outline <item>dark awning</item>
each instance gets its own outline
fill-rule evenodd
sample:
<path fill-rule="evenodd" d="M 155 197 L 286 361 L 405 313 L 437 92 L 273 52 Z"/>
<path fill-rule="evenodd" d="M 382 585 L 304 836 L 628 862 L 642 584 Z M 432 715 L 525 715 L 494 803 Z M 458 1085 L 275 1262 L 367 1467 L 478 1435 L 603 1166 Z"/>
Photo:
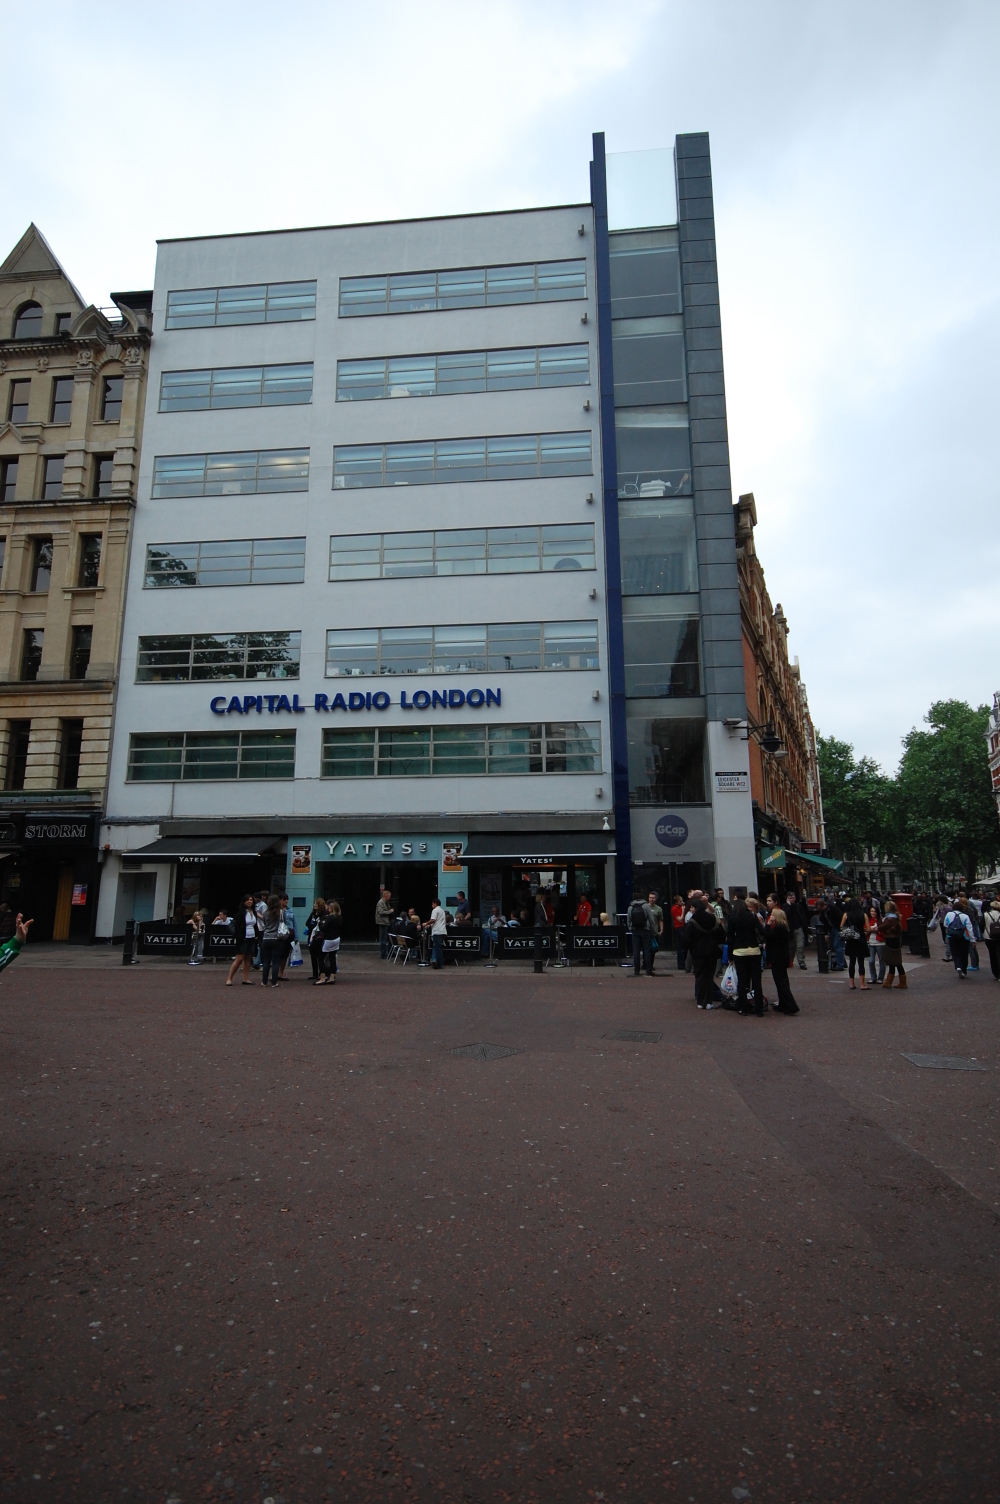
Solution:
<path fill-rule="evenodd" d="M 165 837 L 146 846 L 123 854 L 123 861 L 127 864 L 135 863 L 166 862 L 195 865 L 249 862 L 273 849 L 279 838 L 264 836 L 256 837 L 248 836 Z"/>
<path fill-rule="evenodd" d="M 494 833 L 471 834 L 461 860 L 479 862 L 502 860 L 545 862 L 563 860 L 603 860 L 615 854 L 615 833 L 608 831 L 591 832 L 569 831 L 564 832 Z"/>

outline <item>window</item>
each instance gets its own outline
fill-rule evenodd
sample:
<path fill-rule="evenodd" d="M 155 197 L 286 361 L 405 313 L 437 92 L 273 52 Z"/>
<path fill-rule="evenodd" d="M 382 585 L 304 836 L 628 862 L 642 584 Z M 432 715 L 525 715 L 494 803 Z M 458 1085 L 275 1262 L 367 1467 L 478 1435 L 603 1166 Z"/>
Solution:
<path fill-rule="evenodd" d="M 74 384 L 74 379 L 70 377 L 56 377 L 53 382 L 52 391 L 51 422 L 56 423 L 66 423 L 70 422 Z"/>
<path fill-rule="evenodd" d="M 648 406 L 617 410 L 615 415 L 618 476 L 619 498 L 652 497 L 691 493 L 691 473 L 688 416 L 685 408 Z"/>
<path fill-rule="evenodd" d="M 329 577 L 332 581 L 503 573 L 557 572 L 595 569 L 594 524 L 577 523 L 519 527 L 337 536 L 331 537 Z"/>
<path fill-rule="evenodd" d="M 34 302 L 30 302 L 22 306 L 16 317 L 14 328 L 14 338 L 30 340 L 40 338 L 42 334 L 43 311 L 40 305 Z"/>
<path fill-rule="evenodd" d="M 56 314 L 56 320 L 55 331 L 57 336 L 64 333 L 68 333 L 74 316 L 72 312 L 62 312 Z"/>
<path fill-rule="evenodd" d="M 648 720 L 628 718 L 627 725 L 630 801 L 633 805 L 705 802 L 704 756 L 705 742 L 705 724 L 702 720 L 665 718 Z"/>
<path fill-rule="evenodd" d="M 588 345 L 570 345 L 340 361 L 337 368 L 337 401 L 427 396 L 435 396 L 587 384 L 590 379 Z"/>
<path fill-rule="evenodd" d="M 227 734 L 183 733 L 145 735 L 135 734 L 129 738 L 128 781 L 205 781 L 261 779 L 290 779 L 294 778 L 295 731 L 271 733 L 242 732 Z"/>
<path fill-rule="evenodd" d="M 225 680 L 298 679 L 300 671 L 301 634 L 297 631 L 192 635 L 144 636 L 138 642 L 137 682 L 157 683 Z"/>
<path fill-rule="evenodd" d="M 6 545 L 6 537 L 0 536 L 0 578 L 2 578 L 3 566 L 5 561 Z"/>
<path fill-rule="evenodd" d="M 80 552 L 77 585 L 82 588 L 96 588 L 98 584 L 102 549 L 102 535 L 83 534 L 80 539 Z"/>
<path fill-rule="evenodd" d="M 84 724 L 83 719 L 68 719 L 61 722 L 60 753 L 58 788 L 65 790 L 78 789 Z"/>
<path fill-rule="evenodd" d="M 8 790 L 23 790 L 25 782 L 26 766 L 30 735 L 30 720 L 14 720 L 9 723 L 7 766 L 5 786 Z"/>
<path fill-rule="evenodd" d="M 312 397 L 313 364 L 305 363 L 210 370 L 164 372 L 161 377 L 160 412 L 240 408 L 311 403 Z"/>
<path fill-rule="evenodd" d="M 587 292 L 585 260 L 570 261 L 347 278 L 340 279 L 340 317 L 494 306 L 586 298 Z"/>
<path fill-rule="evenodd" d="M 32 564 L 30 588 L 31 592 L 48 592 L 50 585 L 53 557 L 53 540 L 49 538 L 34 538 L 32 546 Z"/>
<path fill-rule="evenodd" d="M 700 695 L 699 652 L 699 620 L 697 615 L 663 616 L 625 616 L 624 623 L 624 651 L 626 696 L 631 698 L 690 697 Z"/>
<path fill-rule="evenodd" d="M 338 629 L 327 632 L 326 677 L 351 677 L 578 669 L 599 668 L 597 621 L 576 622 L 491 624 L 487 625 Z"/>
<path fill-rule="evenodd" d="M 591 434 L 587 432 L 508 436 L 335 447 L 333 488 L 379 487 L 587 475 L 592 473 Z"/>
<path fill-rule="evenodd" d="M 211 454 L 157 456 L 154 461 L 152 499 L 307 491 L 309 483 L 309 448 Z"/>
<path fill-rule="evenodd" d="M 82 680 L 86 678 L 91 656 L 93 629 L 91 624 L 72 627 L 70 662 L 70 678 L 74 680 Z"/>
<path fill-rule="evenodd" d="M 612 337 L 614 372 L 614 391 L 616 407 L 634 405 L 681 403 L 687 400 L 684 347 L 681 317 L 666 317 L 618 319 L 612 323 Z"/>
<path fill-rule="evenodd" d="M 165 329 L 178 329 L 294 321 L 316 319 L 316 283 L 312 281 L 168 291 Z"/>
<path fill-rule="evenodd" d="M 104 377 L 102 385 L 101 418 L 107 421 L 120 421 L 122 405 L 124 382 L 124 377 Z"/>
<path fill-rule="evenodd" d="M 676 229 L 612 234 L 610 240 L 611 318 L 658 316 L 678 314 L 682 311 L 679 255 Z"/>
<path fill-rule="evenodd" d="M 0 460 L 0 501 L 7 503 L 14 502 L 19 470 L 19 460 L 16 456 Z"/>
<path fill-rule="evenodd" d="M 516 775 L 531 773 L 593 773 L 601 771 L 600 728 L 598 723 L 551 723 L 515 726 L 477 726 L 463 725 L 328 729 L 323 732 L 322 777 L 366 777 L 454 776 L 475 774 Z"/>
<path fill-rule="evenodd" d="M 234 540 L 171 545 L 151 545 L 147 547 L 145 587 L 208 587 L 230 585 L 302 584 L 304 577 L 305 555 L 305 538 Z"/>
<path fill-rule="evenodd" d="M 43 486 L 43 500 L 50 501 L 61 499 L 63 492 L 63 481 L 65 460 L 65 456 L 49 456 L 44 461 Z"/>
<path fill-rule="evenodd" d="M 22 649 L 19 679 L 23 682 L 36 682 L 41 662 L 44 638 L 44 629 L 25 629 L 22 634 Z"/>
<path fill-rule="evenodd" d="M 622 502 L 619 511 L 622 591 L 624 595 L 684 594 L 696 592 L 698 588 L 696 539 L 692 500 L 665 498 Z"/>
<path fill-rule="evenodd" d="M 10 387 L 10 398 L 8 416 L 10 422 L 16 424 L 28 422 L 28 412 L 31 380 L 12 380 Z"/>
<path fill-rule="evenodd" d="M 95 456 L 94 463 L 94 470 L 93 493 L 95 497 L 106 498 L 111 496 L 114 461 L 114 455 Z"/>

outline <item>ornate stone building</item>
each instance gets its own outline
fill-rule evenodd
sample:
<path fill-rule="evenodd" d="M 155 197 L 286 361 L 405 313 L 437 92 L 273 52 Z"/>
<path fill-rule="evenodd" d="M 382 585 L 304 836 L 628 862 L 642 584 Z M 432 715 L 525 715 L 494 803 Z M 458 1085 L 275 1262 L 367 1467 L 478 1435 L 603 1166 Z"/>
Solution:
<path fill-rule="evenodd" d="M 88 307 L 37 228 L 32 224 L 0 268 L 0 855 L 0 900 L 34 917 L 36 937 L 87 940 L 93 932 L 99 874 L 97 841 L 106 783 L 116 674 L 151 325 L 151 293 L 113 294 L 114 309 Z"/>
<path fill-rule="evenodd" d="M 748 716 L 751 790 L 761 892 L 772 891 L 775 874 L 763 864 L 762 850 L 780 847 L 819 856 L 824 845 L 821 792 L 814 730 L 797 658 L 789 662 L 788 649 L 789 628 L 780 603 L 772 608 L 754 538 L 757 517 L 754 496 L 742 495 L 734 507 Z M 779 887 L 794 886 L 796 868 L 789 862 Z M 805 863 L 805 868 L 822 873 L 820 863 Z M 780 742 L 773 752 L 766 747 Z"/>

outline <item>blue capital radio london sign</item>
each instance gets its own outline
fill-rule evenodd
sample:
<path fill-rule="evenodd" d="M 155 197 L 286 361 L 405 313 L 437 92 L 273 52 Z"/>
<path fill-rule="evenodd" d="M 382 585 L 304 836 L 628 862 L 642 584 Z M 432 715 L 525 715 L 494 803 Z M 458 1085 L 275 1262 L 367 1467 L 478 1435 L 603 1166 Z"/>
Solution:
<path fill-rule="evenodd" d="M 312 708 L 317 713 L 383 711 L 394 704 L 401 709 L 418 711 L 439 709 L 453 711 L 466 707 L 476 709 L 501 706 L 501 689 L 473 687 L 467 690 L 456 688 L 408 691 L 404 689 L 395 698 L 386 690 L 360 692 L 315 693 Z M 305 714 L 309 706 L 301 703 L 298 694 L 264 693 L 213 697 L 209 709 L 217 715 Z"/>

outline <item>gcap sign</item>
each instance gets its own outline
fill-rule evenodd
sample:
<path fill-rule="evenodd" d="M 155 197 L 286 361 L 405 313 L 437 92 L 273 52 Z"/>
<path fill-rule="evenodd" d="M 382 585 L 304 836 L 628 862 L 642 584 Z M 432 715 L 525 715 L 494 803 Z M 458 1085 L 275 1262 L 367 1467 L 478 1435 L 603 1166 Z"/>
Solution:
<path fill-rule="evenodd" d="M 677 849 L 686 843 L 689 833 L 689 828 L 682 816 L 672 813 L 660 816 L 655 827 L 655 835 L 660 844 L 669 849 Z"/>

